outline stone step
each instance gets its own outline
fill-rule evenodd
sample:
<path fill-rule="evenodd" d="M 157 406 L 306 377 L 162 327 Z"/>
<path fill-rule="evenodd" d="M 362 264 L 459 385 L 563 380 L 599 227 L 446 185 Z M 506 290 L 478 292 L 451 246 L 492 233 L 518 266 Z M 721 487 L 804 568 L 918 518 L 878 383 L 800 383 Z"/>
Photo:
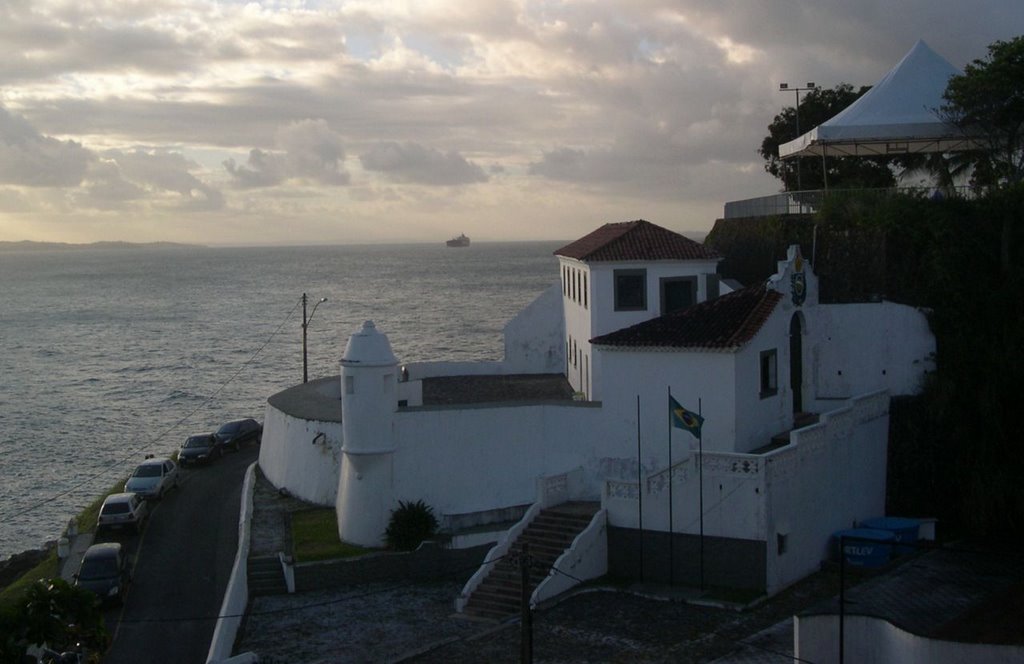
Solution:
<path fill-rule="evenodd" d="M 529 544 L 529 553 L 532 559 L 529 579 L 531 591 L 543 580 L 555 562 L 568 548 L 576 537 L 589 523 L 600 508 L 599 502 L 572 502 L 541 511 L 511 545 L 508 559 L 495 564 L 468 600 L 464 608 L 466 614 L 486 619 L 501 620 L 521 611 L 522 594 L 521 587 L 521 574 L 516 557 L 525 544 Z"/>
<path fill-rule="evenodd" d="M 249 595 L 253 596 L 283 594 L 287 594 L 287 587 L 279 559 L 275 556 L 251 558 L 247 561 L 247 576 Z"/>

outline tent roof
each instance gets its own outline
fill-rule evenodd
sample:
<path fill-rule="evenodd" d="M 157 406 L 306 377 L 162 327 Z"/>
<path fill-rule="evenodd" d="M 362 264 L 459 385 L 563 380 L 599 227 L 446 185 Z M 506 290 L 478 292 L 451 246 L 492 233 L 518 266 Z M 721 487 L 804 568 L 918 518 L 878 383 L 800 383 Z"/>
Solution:
<path fill-rule="evenodd" d="M 779 146 L 779 154 L 782 159 L 825 154 L 836 156 L 869 156 L 924 152 L 944 152 L 970 149 L 976 147 L 958 128 L 937 118 L 936 110 L 944 104 L 943 96 L 950 77 L 962 73 L 920 39 L 901 61 L 866 93 L 837 115 L 796 139 Z"/>

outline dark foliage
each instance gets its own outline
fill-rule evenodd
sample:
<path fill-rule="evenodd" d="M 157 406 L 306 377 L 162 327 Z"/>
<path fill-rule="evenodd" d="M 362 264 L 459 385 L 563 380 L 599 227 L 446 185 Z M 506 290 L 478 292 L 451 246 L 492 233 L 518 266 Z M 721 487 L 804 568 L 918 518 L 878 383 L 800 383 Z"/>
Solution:
<path fill-rule="evenodd" d="M 940 113 L 961 128 L 966 134 L 981 137 L 987 149 L 974 155 L 977 164 L 974 175 L 975 182 L 980 185 L 1015 184 L 1024 180 L 1024 35 L 1007 41 L 996 41 L 988 47 L 988 57 L 974 61 L 966 66 L 963 75 L 951 77 L 944 95 L 945 103 Z"/>
<path fill-rule="evenodd" d="M 391 512 L 391 516 L 386 531 L 386 541 L 389 547 L 396 550 L 409 551 L 415 550 L 421 543 L 434 535 L 439 525 L 431 507 L 426 504 L 420 499 L 415 502 L 399 501 L 399 507 Z"/>

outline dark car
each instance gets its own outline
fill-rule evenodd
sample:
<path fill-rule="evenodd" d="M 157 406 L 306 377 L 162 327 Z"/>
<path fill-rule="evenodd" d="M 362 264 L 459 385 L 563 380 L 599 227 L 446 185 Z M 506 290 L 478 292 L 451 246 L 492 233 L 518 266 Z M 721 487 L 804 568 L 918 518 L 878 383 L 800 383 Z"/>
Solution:
<path fill-rule="evenodd" d="M 250 442 L 260 443 L 262 435 L 262 426 L 253 419 L 246 418 L 229 422 L 221 426 L 215 434 L 225 448 L 229 447 L 237 451 L 241 443 Z"/>
<path fill-rule="evenodd" d="M 190 435 L 180 448 L 178 456 L 178 464 L 182 466 L 200 463 L 207 463 L 222 455 L 222 443 L 215 433 Z"/>
<path fill-rule="evenodd" d="M 97 595 L 104 604 L 121 603 L 124 598 L 130 578 L 126 556 L 120 543 L 111 542 L 91 545 L 84 554 L 79 570 L 74 576 L 75 585 L 90 591 Z"/>

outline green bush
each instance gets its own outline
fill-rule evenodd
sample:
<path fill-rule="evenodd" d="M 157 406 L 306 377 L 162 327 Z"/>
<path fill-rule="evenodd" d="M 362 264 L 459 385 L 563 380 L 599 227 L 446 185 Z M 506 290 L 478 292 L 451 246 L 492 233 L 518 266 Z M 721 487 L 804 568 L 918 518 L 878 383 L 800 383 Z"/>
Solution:
<path fill-rule="evenodd" d="M 420 499 L 415 502 L 399 501 L 399 507 L 391 512 L 391 517 L 386 532 L 386 540 L 389 548 L 405 551 L 411 551 L 417 548 L 423 541 L 428 539 L 435 534 L 439 525 L 431 507 L 426 504 Z"/>

